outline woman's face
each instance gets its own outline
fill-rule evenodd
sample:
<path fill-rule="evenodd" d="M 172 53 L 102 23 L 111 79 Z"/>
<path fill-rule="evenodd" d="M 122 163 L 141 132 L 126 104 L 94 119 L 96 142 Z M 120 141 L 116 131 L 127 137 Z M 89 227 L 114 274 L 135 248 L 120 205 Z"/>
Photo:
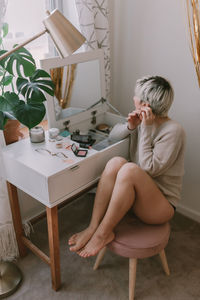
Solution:
<path fill-rule="evenodd" d="M 140 99 L 139 97 L 135 96 L 134 95 L 133 99 L 136 111 L 137 110 L 141 110 L 141 109 L 144 104 Z"/>

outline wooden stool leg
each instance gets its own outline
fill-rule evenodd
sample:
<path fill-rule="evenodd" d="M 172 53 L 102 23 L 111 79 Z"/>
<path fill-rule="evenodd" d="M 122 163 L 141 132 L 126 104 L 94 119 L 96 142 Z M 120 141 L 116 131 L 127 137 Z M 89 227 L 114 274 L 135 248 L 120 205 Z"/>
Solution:
<path fill-rule="evenodd" d="M 134 298 L 135 285 L 136 277 L 137 260 L 136 258 L 130 258 L 129 261 L 129 300 L 133 300 Z"/>
<path fill-rule="evenodd" d="M 159 254 L 160 256 L 163 268 L 167 276 L 168 275 L 169 277 L 170 273 L 168 265 L 166 256 L 164 248 Z"/>
<path fill-rule="evenodd" d="M 102 260 L 104 256 L 106 251 L 106 247 L 104 247 L 104 248 L 99 251 L 101 252 L 99 252 L 94 265 L 93 270 L 97 270 L 98 266 L 99 268 L 100 263 Z"/>
<path fill-rule="evenodd" d="M 18 198 L 17 189 L 14 185 L 8 182 L 7 181 L 7 186 L 10 204 L 13 222 L 14 227 L 15 231 L 16 238 L 18 246 L 20 257 L 22 257 L 26 256 L 27 252 L 27 249 L 23 243 L 22 238 L 24 234 L 24 233 L 21 216 L 19 202 Z"/>
<path fill-rule="evenodd" d="M 52 287 L 56 292 L 60 287 L 61 283 L 60 264 L 59 240 L 58 221 L 58 217 L 57 206 L 50 208 L 46 207 L 47 216 L 48 232 L 49 241 L 50 259 L 51 272 L 52 282 Z"/>

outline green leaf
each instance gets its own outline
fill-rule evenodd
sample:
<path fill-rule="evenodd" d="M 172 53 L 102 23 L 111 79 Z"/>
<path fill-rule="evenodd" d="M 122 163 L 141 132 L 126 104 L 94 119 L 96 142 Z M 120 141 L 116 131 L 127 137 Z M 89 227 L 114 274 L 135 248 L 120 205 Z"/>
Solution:
<path fill-rule="evenodd" d="M 12 80 L 13 80 L 13 76 L 11 75 L 7 75 L 9 76 L 5 76 L 2 81 L 2 84 L 5 86 L 9 86 L 7 85 L 11 84 Z"/>
<path fill-rule="evenodd" d="M 6 115 L 5 116 L 4 112 L 0 111 L 0 129 L 3 130 L 6 123 L 8 119 Z"/>
<path fill-rule="evenodd" d="M 8 28 L 8 23 L 3 23 L 2 29 L 3 33 L 3 37 L 6 37 L 7 33 L 8 35 L 9 26 Z"/>
<path fill-rule="evenodd" d="M 41 69 L 37 69 L 34 73 L 33 75 L 32 73 L 31 79 L 34 80 L 41 78 L 51 78 L 51 76 L 45 71 Z"/>
<path fill-rule="evenodd" d="M 30 96 L 29 97 L 30 101 L 41 102 L 42 102 L 46 101 L 46 97 L 44 96 L 43 92 L 42 92 L 36 88 L 34 88 Z"/>
<path fill-rule="evenodd" d="M 54 85 L 49 74 L 46 71 L 39 69 L 35 71 L 33 75 L 29 77 L 29 80 L 28 80 L 24 78 L 18 78 L 16 82 L 17 88 L 18 91 L 27 99 L 33 100 L 39 102 L 47 101 L 46 100 L 45 92 L 53 96 L 54 94 Z"/>
<path fill-rule="evenodd" d="M 18 76 L 22 77 L 25 75 L 26 77 L 30 76 L 34 73 L 36 68 L 35 61 L 29 51 L 22 47 L 15 52 L 11 54 L 7 57 L 3 59 L 0 61 L 0 65 L 5 69 L 11 74 L 14 75 L 16 72 Z M 8 51 L 5 50 L 1 50 L 0 53 L 1 56 L 3 54 Z M 23 68 L 23 73 L 25 74 L 22 74 L 22 70 Z"/>
<path fill-rule="evenodd" d="M 0 45 L 1 45 L 3 40 L 2 39 L 0 36 Z"/>
<path fill-rule="evenodd" d="M 16 82 L 16 86 L 19 93 L 21 93 L 24 97 L 26 93 L 26 86 L 29 82 L 28 79 L 23 78 L 19 77 L 20 78 L 17 78 Z"/>
<path fill-rule="evenodd" d="M 0 56 L 9 51 L 6 50 L 0 50 Z M 4 68 L 4 61 L 5 59 L 1 60 L 0 61 L 0 66 Z"/>
<path fill-rule="evenodd" d="M 19 105 L 16 106 L 13 110 L 14 114 L 18 121 L 19 121 L 30 129 L 35 126 L 39 124 L 41 122 L 45 115 L 46 111 L 45 107 L 43 103 L 37 103 L 29 101 L 28 103 L 23 102 L 25 101 L 20 101 Z"/>
<path fill-rule="evenodd" d="M 4 71 L 2 67 L 0 65 L 0 75 L 1 77 L 4 73 Z"/>
<path fill-rule="evenodd" d="M 20 101 L 18 95 L 14 94 L 16 93 L 11 92 L 7 92 L 3 95 L 5 96 L 0 96 L 0 111 L 7 112 L 12 111 L 15 106 L 19 104 Z"/>

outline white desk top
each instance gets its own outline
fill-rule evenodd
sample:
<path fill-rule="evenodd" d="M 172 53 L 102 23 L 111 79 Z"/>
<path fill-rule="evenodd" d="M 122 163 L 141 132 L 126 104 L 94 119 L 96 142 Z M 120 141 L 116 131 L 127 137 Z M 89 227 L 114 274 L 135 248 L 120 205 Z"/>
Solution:
<path fill-rule="evenodd" d="M 48 177 L 58 173 L 64 170 L 69 167 L 71 168 L 78 163 L 85 159 L 85 158 L 75 156 L 73 152 L 69 149 L 61 148 L 56 148 L 56 142 L 50 142 L 46 133 L 46 138 L 44 142 L 40 143 L 31 143 L 29 138 L 24 139 L 12 144 L 5 147 L 2 152 L 3 156 L 7 155 L 7 158 L 11 158 L 28 167 L 36 172 L 41 174 L 46 177 Z M 56 153 L 61 152 L 65 154 L 69 158 L 62 158 L 55 156 L 50 155 L 47 151 L 36 151 L 36 149 L 42 149 L 46 149 L 52 152 Z M 70 144 L 74 143 L 69 137 L 65 137 L 61 142 L 66 146 Z M 93 149 L 89 149 L 86 158 L 99 152 Z"/>

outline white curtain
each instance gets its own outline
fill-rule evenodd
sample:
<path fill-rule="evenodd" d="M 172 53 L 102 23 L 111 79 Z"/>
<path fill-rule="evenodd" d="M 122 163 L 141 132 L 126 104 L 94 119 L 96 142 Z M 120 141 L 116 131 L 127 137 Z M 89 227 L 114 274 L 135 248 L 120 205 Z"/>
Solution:
<path fill-rule="evenodd" d="M 11 212 L 10 208 L 8 195 L 7 188 L 5 180 L 1 177 L 1 173 L 0 176 L 0 261 L 5 260 L 3 261 L 10 260 L 11 260 L 17 256 L 18 256 L 18 249 L 16 241 L 15 234 L 13 226 Z M 7 1 L 5 0 L 0 0 L 0 29 L 2 26 L 4 17 L 6 10 Z M 0 166 L 1 166 L 0 170 L 2 170 L 2 161 L 1 150 L 5 143 L 3 132 L 3 131 L 0 130 Z"/>
<path fill-rule="evenodd" d="M 110 49 L 109 31 L 108 8 L 108 0 L 75 0 L 78 13 L 81 31 L 85 37 L 87 41 L 85 46 L 87 50 L 102 48 L 104 51 L 105 68 L 106 84 L 106 96 L 108 100 L 110 97 L 110 86 L 111 72 Z"/>
<path fill-rule="evenodd" d="M 18 249 L 14 230 L 9 202 L 7 188 L 5 180 L 0 176 L 0 261 L 4 261 L 11 260 L 18 256 Z M 2 155 L 1 150 L 2 148 L 5 144 L 3 133 L 3 131 L 0 131 L 0 159 L 1 171 L 2 169 Z"/>

